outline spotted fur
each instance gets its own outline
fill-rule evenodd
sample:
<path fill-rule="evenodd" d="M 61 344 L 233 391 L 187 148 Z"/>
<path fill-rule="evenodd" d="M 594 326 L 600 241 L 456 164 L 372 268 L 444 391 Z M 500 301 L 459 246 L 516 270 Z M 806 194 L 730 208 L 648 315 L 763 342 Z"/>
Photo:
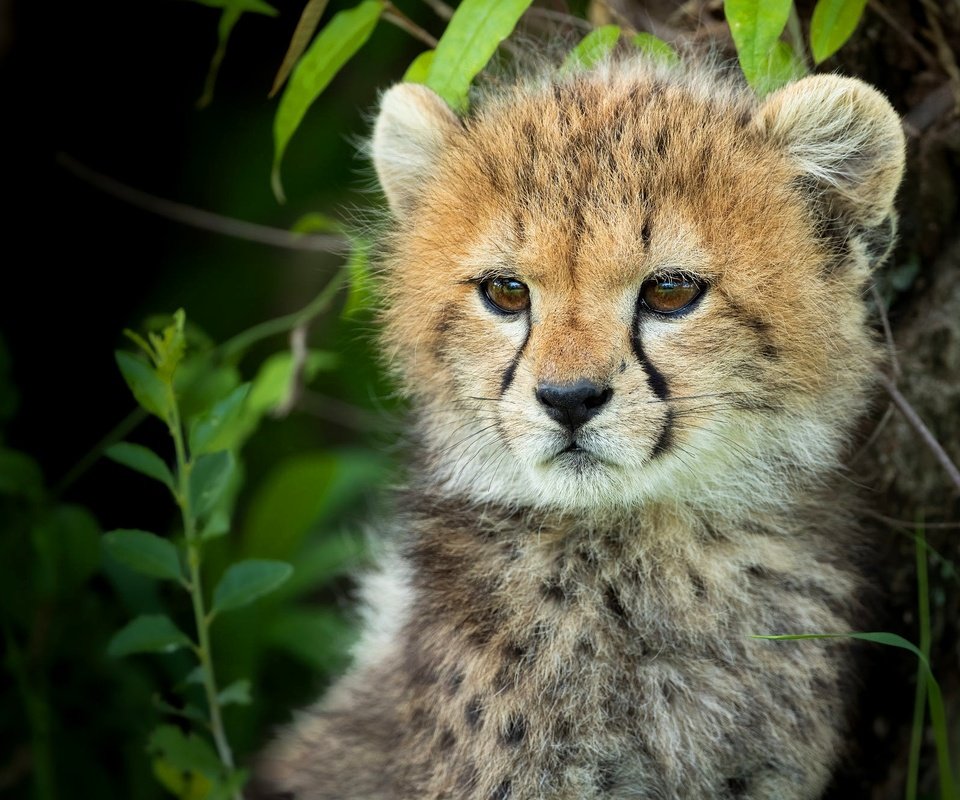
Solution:
<path fill-rule="evenodd" d="M 872 268 L 890 247 L 895 227 L 893 201 L 904 163 L 899 119 L 878 92 L 855 80 L 824 75 L 802 80 L 763 100 L 711 69 L 669 71 L 641 62 L 619 61 L 579 74 L 553 74 L 498 88 L 460 119 L 423 86 L 398 85 L 384 95 L 371 152 L 394 216 L 383 256 L 384 351 L 414 406 L 415 468 L 398 502 L 381 571 L 366 584 L 371 620 L 352 667 L 319 705 L 304 712 L 259 761 L 258 781 L 278 796 L 298 798 L 458 798 L 480 800 L 623 798 L 817 798 L 840 759 L 851 680 L 850 644 L 842 640 L 773 643 L 750 635 L 864 628 L 862 552 L 840 463 L 851 429 L 866 405 L 878 355 L 862 296 Z M 603 405 L 576 428 L 545 412 L 538 390 L 585 381 L 605 389 Z M 639 300 L 645 281 L 681 273 L 705 287 L 696 301 L 677 315 L 657 315 Z M 492 277 L 516 278 L 530 288 L 530 311 L 504 316 L 483 299 L 482 282 Z"/>

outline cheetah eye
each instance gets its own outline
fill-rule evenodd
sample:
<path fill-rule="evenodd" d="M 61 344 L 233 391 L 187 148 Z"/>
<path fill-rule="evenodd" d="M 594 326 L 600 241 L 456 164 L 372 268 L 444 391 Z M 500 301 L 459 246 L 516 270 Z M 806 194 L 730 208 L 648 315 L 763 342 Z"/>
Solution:
<path fill-rule="evenodd" d="M 699 297 L 703 290 L 702 284 L 691 278 L 683 276 L 668 276 L 648 280 L 643 283 L 640 294 L 642 303 L 647 309 L 662 314 L 671 314 L 682 310 L 690 305 Z"/>
<path fill-rule="evenodd" d="M 496 277 L 484 280 L 480 284 L 481 291 L 486 300 L 500 313 L 517 314 L 527 310 L 530 306 L 529 289 L 524 283 L 512 278 Z"/>

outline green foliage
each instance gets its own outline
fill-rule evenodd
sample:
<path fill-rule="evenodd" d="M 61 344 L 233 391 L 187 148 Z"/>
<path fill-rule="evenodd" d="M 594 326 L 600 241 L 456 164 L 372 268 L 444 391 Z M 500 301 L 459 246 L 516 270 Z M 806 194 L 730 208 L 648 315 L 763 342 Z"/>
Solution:
<path fill-rule="evenodd" d="M 724 0 L 724 11 L 737 51 L 741 67 L 749 83 L 760 91 L 770 90 L 771 62 L 778 41 L 786 26 L 792 5 L 791 0 Z"/>
<path fill-rule="evenodd" d="M 531 4 L 531 0 L 463 0 L 456 10 L 438 43 L 425 83 L 455 110 L 466 111 L 470 85 L 474 78 L 486 65 L 500 44 L 513 30 L 522 15 Z"/>
<path fill-rule="evenodd" d="M 138 530 L 117 530 L 104 535 L 102 539 L 103 547 L 110 556 L 126 567 L 149 577 L 182 582 L 185 578 L 177 548 L 169 541 L 149 532 Z"/>
<path fill-rule="evenodd" d="M 676 66 L 680 64 L 680 59 L 675 49 L 669 44 L 653 34 L 642 32 L 631 37 L 631 43 L 654 60 L 669 66 Z"/>
<path fill-rule="evenodd" d="M 274 126 L 274 156 L 272 182 L 275 195 L 282 201 L 284 196 L 280 176 L 280 165 L 289 140 L 300 124 L 307 110 L 327 86 L 337 73 L 368 39 L 385 7 L 380 0 L 366 0 L 353 8 L 338 13 L 317 36 L 293 69 L 277 110 Z"/>
<path fill-rule="evenodd" d="M 819 64 L 832 55 L 849 40 L 860 21 L 866 6 L 866 0 L 818 0 L 813 12 L 810 27 L 810 43 L 814 61 Z"/>
<path fill-rule="evenodd" d="M 230 566 L 214 590 L 212 613 L 218 613 L 243 607 L 276 589 L 289 578 L 293 571 L 292 566 L 286 562 L 258 559 L 250 559 Z"/>
<path fill-rule="evenodd" d="M 618 41 L 621 30 L 618 25 L 606 25 L 595 29 L 586 35 L 568 54 L 561 69 L 567 71 L 578 69 L 588 69 L 601 61 L 612 53 Z"/>

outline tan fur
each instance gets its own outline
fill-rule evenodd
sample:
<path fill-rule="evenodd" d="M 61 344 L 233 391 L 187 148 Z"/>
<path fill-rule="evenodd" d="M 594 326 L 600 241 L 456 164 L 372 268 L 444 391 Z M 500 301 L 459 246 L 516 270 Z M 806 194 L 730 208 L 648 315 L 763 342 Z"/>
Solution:
<path fill-rule="evenodd" d="M 750 635 L 863 629 L 858 538 L 839 464 L 852 426 L 867 404 L 878 351 L 867 325 L 863 294 L 871 266 L 888 251 L 893 233 L 893 199 L 903 168 L 903 139 L 895 113 L 878 93 L 856 80 L 825 76 L 801 80 L 764 101 L 710 71 L 668 72 L 642 62 L 620 61 L 585 74 L 545 77 L 496 91 L 460 121 L 426 88 L 398 85 L 385 94 L 372 154 L 395 217 L 383 258 L 384 344 L 391 366 L 415 403 L 417 452 L 381 574 L 366 589 L 375 618 L 350 672 L 267 751 L 257 770 L 262 785 L 302 800 L 329 798 L 571 798 L 815 798 L 821 795 L 840 756 L 851 674 L 849 645 L 842 641 L 769 642 Z M 581 454 L 560 454 L 570 436 L 535 397 L 538 387 L 587 379 L 612 390 L 610 400 L 576 435 Z M 638 295 L 648 278 L 679 272 L 702 279 L 708 288 L 690 312 L 667 319 L 638 309 Z M 530 288 L 530 312 L 508 318 L 491 312 L 476 284 L 490 275 L 517 278 Z"/>

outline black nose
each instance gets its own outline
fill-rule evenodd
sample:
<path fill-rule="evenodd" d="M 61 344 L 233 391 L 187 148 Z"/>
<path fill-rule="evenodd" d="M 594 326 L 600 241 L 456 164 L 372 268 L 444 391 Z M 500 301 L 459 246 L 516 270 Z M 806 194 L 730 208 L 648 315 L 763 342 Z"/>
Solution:
<path fill-rule="evenodd" d="M 582 380 L 569 384 L 543 384 L 536 389 L 536 396 L 550 417 L 573 430 L 584 424 L 599 413 L 612 395 L 612 389 L 600 386 L 588 380 Z"/>

